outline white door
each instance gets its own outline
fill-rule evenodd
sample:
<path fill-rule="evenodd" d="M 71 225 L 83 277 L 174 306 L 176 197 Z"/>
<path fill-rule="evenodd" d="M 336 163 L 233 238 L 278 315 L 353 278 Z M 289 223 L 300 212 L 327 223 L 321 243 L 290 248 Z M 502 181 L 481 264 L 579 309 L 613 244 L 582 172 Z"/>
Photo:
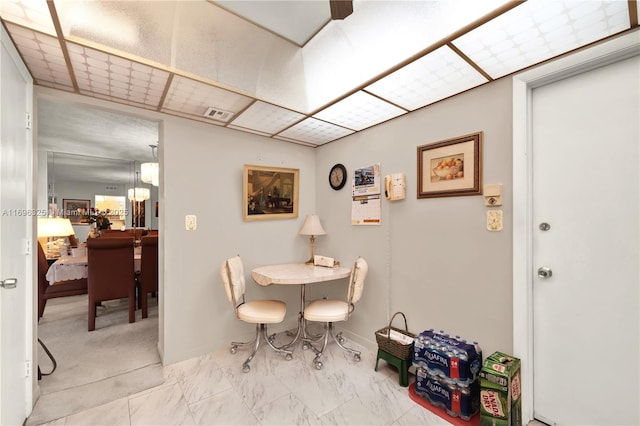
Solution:
<path fill-rule="evenodd" d="M 533 397 L 534 417 L 549 424 L 594 425 L 640 425 L 639 408 L 639 290 L 640 202 L 639 198 L 640 92 L 640 57 L 632 58 L 534 89 L 532 94 L 533 176 Z M 538 268 L 550 268 L 541 272 L 538 277 Z"/>
<path fill-rule="evenodd" d="M 32 84 L 29 75 L 20 60 L 4 29 L 2 27 L 0 62 L 0 270 L 0 280 L 17 279 L 15 288 L 0 287 L 0 425 L 21 425 L 31 411 L 32 399 L 32 375 L 33 293 L 32 289 L 33 271 L 33 259 L 27 253 L 28 241 L 32 238 L 33 218 L 29 214 L 33 199 L 29 194 L 33 191 L 31 175 L 33 142 L 29 140 L 32 134 L 27 128 L 26 113 L 32 111 Z"/>

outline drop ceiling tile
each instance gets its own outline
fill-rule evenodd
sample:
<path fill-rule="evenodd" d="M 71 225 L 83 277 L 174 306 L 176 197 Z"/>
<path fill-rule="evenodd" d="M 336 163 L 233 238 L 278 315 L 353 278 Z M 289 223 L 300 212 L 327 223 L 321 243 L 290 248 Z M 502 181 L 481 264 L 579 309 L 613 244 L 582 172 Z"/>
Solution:
<path fill-rule="evenodd" d="M 489 81 L 446 45 L 436 50 L 366 87 L 365 90 L 384 98 L 395 104 L 411 110 L 417 109 Z"/>
<path fill-rule="evenodd" d="M 406 113 L 406 111 L 367 93 L 359 91 L 315 114 L 313 117 L 326 121 L 337 124 L 344 127 L 358 131 Z"/>
<path fill-rule="evenodd" d="M 530 0 L 453 41 L 454 45 L 495 79 L 625 30 L 630 27 L 628 3 L 623 1 Z"/>
<path fill-rule="evenodd" d="M 286 138 L 310 143 L 312 144 L 321 145 L 348 135 L 355 131 L 348 129 L 310 117 L 278 134 L 278 136 Z"/>
<path fill-rule="evenodd" d="M 235 127 L 250 129 L 266 134 L 271 135 L 275 134 L 301 120 L 305 117 L 303 114 L 260 101 L 257 101 L 230 122 Z"/>
<path fill-rule="evenodd" d="M 252 102 L 251 98 L 191 79 L 176 75 L 172 81 L 163 106 L 163 109 L 174 111 L 179 111 L 185 114 L 202 117 L 209 107 L 230 112 L 234 114 L 244 109 Z M 226 121 L 234 117 L 231 115 Z"/>
<path fill-rule="evenodd" d="M 156 109 L 164 87 L 156 84 L 157 80 L 166 83 L 169 76 L 168 72 L 141 64 L 113 55 L 73 43 L 67 43 L 73 68 L 77 76 L 78 87 L 81 93 L 148 109 Z M 148 76 L 148 80 L 132 79 L 133 72 L 142 72 Z"/>
<path fill-rule="evenodd" d="M 20 24 L 50 35 L 55 35 L 56 33 L 46 1 L 12 1 L 2 0 L 0 3 L 0 15 L 4 20 Z"/>
<path fill-rule="evenodd" d="M 62 50 L 56 38 L 48 35 L 24 28 L 18 26 L 7 22 L 6 24 L 8 32 L 10 33 L 19 52 L 24 61 L 37 83 L 51 87 L 61 88 L 66 91 L 73 91 L 73 85 L 67 69 Z"/>

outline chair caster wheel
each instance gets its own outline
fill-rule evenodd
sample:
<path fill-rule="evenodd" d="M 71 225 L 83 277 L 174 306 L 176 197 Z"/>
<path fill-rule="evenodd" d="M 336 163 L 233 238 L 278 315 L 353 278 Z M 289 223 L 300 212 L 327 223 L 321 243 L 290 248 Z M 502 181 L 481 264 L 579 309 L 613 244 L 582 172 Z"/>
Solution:
<path fill-rule="evenodd" d="M 237 350 L 237 346 L 232 346 L 230 349 L 230 353 L 232 354 L 236 354 Z"/>
<path fill-rule="evenodd" d="M 246 373 L 250 372 L 250 366 L 248 365 L 243 365 L 243 372 Z"/>
<path fill-rule="evenodd" d="M 309 344 L 305 342 L 302 346 L 303 350 L 307 350 L 311 347 L 310 346 Z"/>
<path fill-rule="evenodd" d="M 354 355 L 354 359 L 356 362 L 360 362 L 361 361 L 361 357 L 360 354 L 356 354 Z"/>
<path fill-rule="evenodd" d="M 273 342 L 275 339 L 276 335 L 275 333 L 268 336 L 268 338 L 269 342 Z"/>
<path fill-rule="evenodd" d="M 320 361 L 316 361 L 318 362 L 314 362 L 315 367 L 317 370 L 321 370 L 323 367 L 323 363 Z"/>
<path fill-rule="evenodd" d="M 285 360 L 289 361 L 292 360 L 293 356 L 292 358 L 292 354 L 287 354 L 285 358 Z"/>

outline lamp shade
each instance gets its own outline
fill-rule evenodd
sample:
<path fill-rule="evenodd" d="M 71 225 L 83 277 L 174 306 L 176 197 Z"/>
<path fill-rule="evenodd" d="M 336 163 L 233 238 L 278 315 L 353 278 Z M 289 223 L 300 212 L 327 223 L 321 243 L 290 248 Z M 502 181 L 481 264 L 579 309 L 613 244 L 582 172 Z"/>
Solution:
<path fill-rule="evenodd" d="M 307 215 L 303 226 L 299 232 L 300 235 L 326 235 L 326 233 L 322 226 L 318 215 Z"/>
<path fill-rule="evenodd" d="M 128 189 L 128 198 L 130 201 L 134 201 L 139 202 L 147 200 L 150 198 L 150 191 L 148 188 L 144 188 L 134 187 L 136 188 L 132 188 Z"/>
<path fill-rule="evenodd" d="M 141 178 L 142 182 L 151 184 L 155 186 L 159 186 L 159 163 L 155 162 L 148 163 L 141 163 Z"/>
<path fill-rule="evenodd" d="M 38 218 L 37 225 L 37 234 L 39 238 L 44 237 L 64 237 L 75 234 L 74 230 L 69 219 L 63 218 Z"/>

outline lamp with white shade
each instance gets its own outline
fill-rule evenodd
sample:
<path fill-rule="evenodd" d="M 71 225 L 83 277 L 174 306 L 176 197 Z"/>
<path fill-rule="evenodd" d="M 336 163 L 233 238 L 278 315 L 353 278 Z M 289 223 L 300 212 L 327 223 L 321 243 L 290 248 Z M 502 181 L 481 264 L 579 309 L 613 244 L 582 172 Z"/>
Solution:
<path fill-rule="evenodd" d="M 318 215 L 307 215 L 304 223 L 302 227 L 299 232 L 300 235 L 310 235 L 310 248 L 311 256 L 309 260 L 304 263 L 309 264 L 314 264 L 315 246 L 315 236 L 320 235 L 326 235 L 326 233 L 322 226 Z"/>
<path fill-rule="evenodd" d="M 47 238 L 46 249 L 46 258 L 58 257 L 60 248 L 55 240 L 59 238 L 64 238 L 75 234 L 74 230 L 69 219 L 65 218 L 59 218 L 47 217 L 45 218 L 38 218 L 37 227 L 37 234 L 38 238 Z"/>

